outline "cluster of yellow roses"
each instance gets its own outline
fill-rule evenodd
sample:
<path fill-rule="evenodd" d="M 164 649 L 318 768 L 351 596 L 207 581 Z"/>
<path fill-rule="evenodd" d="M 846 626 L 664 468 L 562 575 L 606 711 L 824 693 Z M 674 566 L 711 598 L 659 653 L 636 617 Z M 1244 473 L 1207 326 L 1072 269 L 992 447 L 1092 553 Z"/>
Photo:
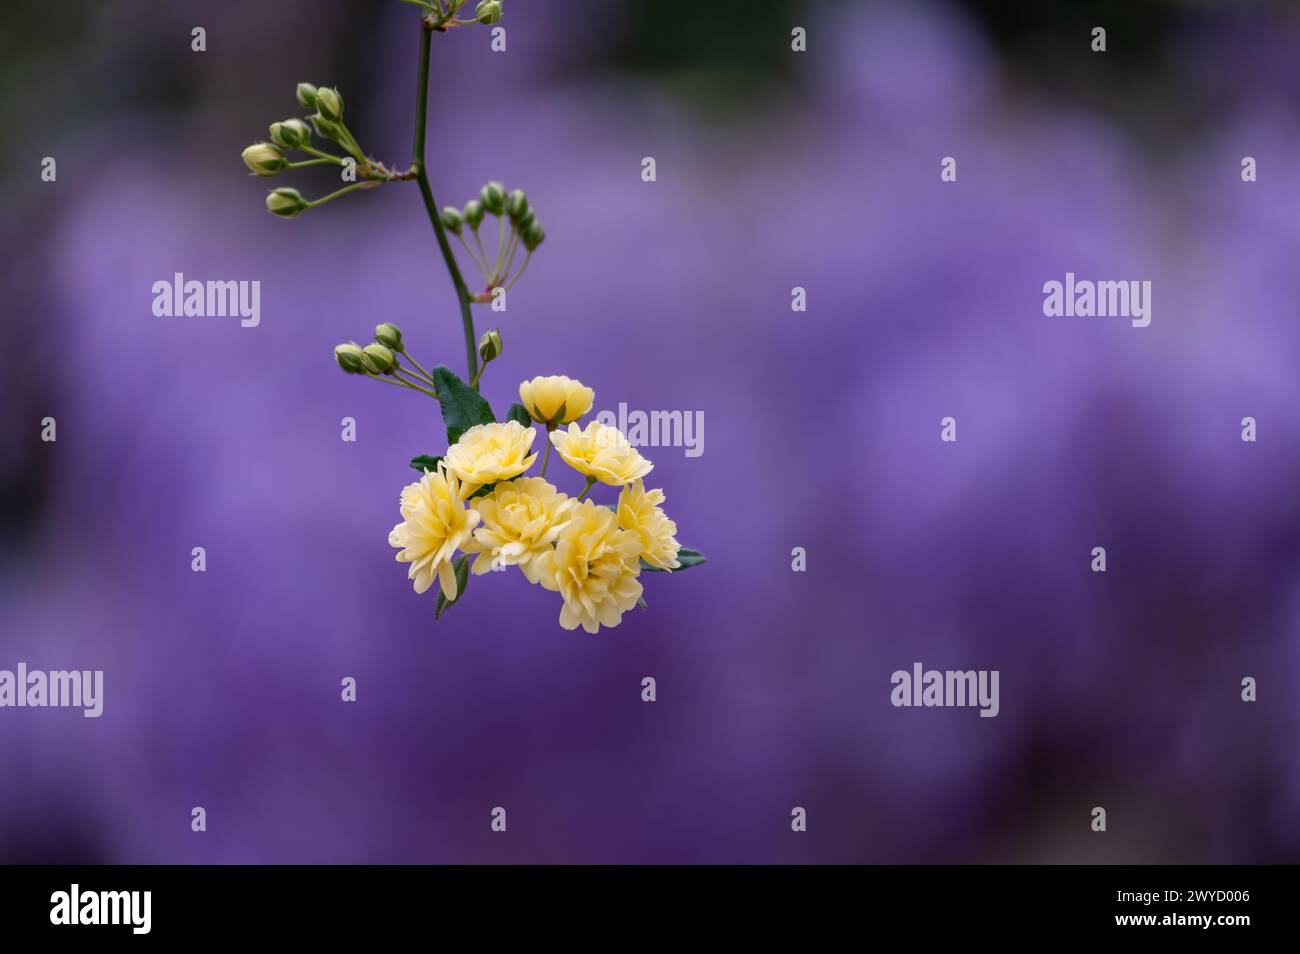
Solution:
<path fill-rule="evenodd" d="M 581 626 L 589 633 L 618 625 L 624 613 L 640 602 L 643 588 L 638 578 L 643 564 L 662 571 L 678 569 L 677 527 L 660 506 L 666 498 L 660 489 L 645 490 L 643 479 L 653 467 L 618 429 L 593 420 L 581 429 L 576 422 L 591 409 L 595 392 L 566 376 L 549 376 L 523 382 L 519 389 L 520 402 L 532 421 L 545 425 L 549 442 L 540 477 L 524 477 L 540 455 L 532 450 L 537 431 L 514 420 L 469 426 L 432 469 L 401 491 L 401 521 L 388 536 L 399 562 L 410 563 L 409 576 L 417 593 L 427 592 L 436 576 L 448 604 L 459 597 L 459 585 L 453 561 L 456 550 L 475 556 L 471 572 L 480 575 L 502 566 L 518 566 L 528 581 L 560 594 L 563 600 L 558 622 L 569 631 Z M 564 494 L 544 478 L 552 446 L 564 462 L 586 478 L 586 487 L 576 499 Z M 613 510 L 585 498 L 596 482 L 622 488 Z"/>

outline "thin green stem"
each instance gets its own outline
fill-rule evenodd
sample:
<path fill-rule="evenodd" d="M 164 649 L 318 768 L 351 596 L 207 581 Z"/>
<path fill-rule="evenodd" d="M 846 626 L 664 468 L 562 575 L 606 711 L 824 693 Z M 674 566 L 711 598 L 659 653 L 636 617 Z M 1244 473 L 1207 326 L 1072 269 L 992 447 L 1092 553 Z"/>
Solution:
<path fill-rule="evenodd" d="M 395 380 L 389 377 L 367 372 L 365 377 L 382 383 L 386 383 L 406 389 L 414 389 L 413 386 L 407 383 L 403 380 Z"/>
<path fill-rule="evenodd" d="M 597 481 L 597 479 L 593 477 L 587 477 L 587 484 L 583 491 L 577 499 L 580 503 L 588 494 Z"/>
<path fill-rule="evenodd" d="M 486 265 L 478 257 L 473 250 L 464 240 L 462 235 L 456 236 L 471 259 L 480 270 L 486 273 Z"/>
<path fill-rule="evenodd" d="M 349 151 L 358 163 L 366 163 L 366 158 L 354 136 L 341 120 L 337 125 L 340 135 L 339 144 Z"/>
<path fill-rule="evenodd" d="M 322 151 L 310 146 L 304 146 L 301 150 L 337 165 L 343 165 L 344 161 L 342 158 Z"/>
<path fill-rule="evenodd" d="M 539 475 L 544 478 L 549 461 L 550 453 L 551 455 L 552 444 L 549 438 L 550 436 L 549 428 L 546 433 L 547 443 L 542 467 Z"/>
<path fill-rule="evenodd" d="M 477 245 L 481 258 L 484 264 L 484 274 L 486 275 L 488 270 L 486 265 L 487 259 L 487 254 L 482 242 L 479 231 L 476 227 L 473 231 L 476 245 Z"/>
<path fill-rule="evenodd" d="M 507 291 L 514 286 L 523 275 L 531 258 L 532 253 L 531 251 L 527 253 L 519 271 L 506 287 Z"/>
<path fill-rule="evenodd" d="M 489 284 L 496 284 L 504 275 L 503 269 L 505 265 L 506 251 L 506 242 L 508 230 L 506 217 L 498 216 L 499 238 L 496 262 Z"/>
<path fill-rule="evenodd" d="M 399 353 L 408 360 L 420 374 L 427 381 L 436 388 L 436 383 L 432 378 L 431 374 L 412 356 L 402 348 Z"/>
<path fill-rule="evenodd" d="M 428 179 L 425 156 L 429 75 L 432 29 L 422 20 L 415 140 L 413 148 L 412 165 L 417 171 L 416 179 L 441 253 L 455 289 L 461 313 L 465 339 L 468 374 L 472 378 L 477 377 L 478 367 L 477 340 L 475 334 L 468 290 L 448 241 L 439 210 Z"/>
<path fill-rule="evenodd" d="M 313 208 L 325 203 L 357 189 L 362 187 L 360 182 L 344 187 L 332 193 L 315 200 L 308 202 L 308 207 Z"/>
<path fill-rule="evenodd" d="M 517 250 L 520 244 L 519 234 L 512 229 L 512 233 L 507 252 L 506 264 L 501 276 L 502 281 L 509 276 L 511 271 Z"/>
<path fill-rule="evenodd" d="M 403 376 L 402 371 L 394 369 L 393 375 L 406 383 L 410 387 L 437 399 L 437 392 L 428 389 Z"/>

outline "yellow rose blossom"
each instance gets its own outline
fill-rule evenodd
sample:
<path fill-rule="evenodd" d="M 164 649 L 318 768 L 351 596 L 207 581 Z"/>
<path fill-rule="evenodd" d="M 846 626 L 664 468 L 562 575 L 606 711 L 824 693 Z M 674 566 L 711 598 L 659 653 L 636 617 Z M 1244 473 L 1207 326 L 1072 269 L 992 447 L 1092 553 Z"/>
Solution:
<path fill-rule="evenodd" d="M 530 583 L 539 583 L 539 557 L 551 551 L 553 543 L 566 525 L 576 502 L 544 479 L 533 477 L 498 483 L 492 492 L 476 499 L 474 503 L 481 517 L 482 525 L 474 531 L 474 542 L 465 546 L 466 552 L 478 552 L 472 568 L 475 574 L 483 574 L 499 565 L 518 565 Z"/>
<path fill-rule="evenodd" d="M 436 574 L 445 598 L 453 601 L 459 592 L 451 558 L 456 550 L 472 540 L 471 533 L 481 520 L 478 513 L 465 507 L 462 488 L 457 478 L 440 467 L 437 472 L 428 472 L 417 482 L 403 488 L 400 499 L 400 510 L 404 521 L 394 527 L 389 536 L 390 545 L 399 549 L 395 560 L 411 564 L 408 575 L 414 582 L 415 592 L 420 595 L 429 589 Z"/>
<path fill-rule="evenodd" d="M 491 423 L 474 426 L 465 431 L 458 442 L 449 448 L 444 459 L 445 466 L 465 484 L 467 495 L 483 485 L 513 478 L 523 473 L 535 462 L 537 454 L 528 454 L 537 433 L 532 427 L 524 427 L 514 420 L 503 423 Z"/>
<path fill-rule="evenodd" d="M 658 505 L 667 499 L 661 489 L 644 490 L 643 480 L 638 479 L 632 484 L 625 486 L 620 493 L 617 506 L 617 518 L 620 528 L 634 532 L 639 536 L 642 548 L 640 556 L 649 564 L 659 569 L 670 570 L 680 567 L 677 556 L 680 546 L 674 535 L 677 530 L 676 525 Z"/>
<path fill-rule="evenodd" d="M 537 559 L 539 583 L 546 589 L 560 593 L 564 601 L 559 618 L 561 627 L 572 631 L 580 625 L 587 633 L 596 633 L 601 626 L 612 627 L 619 624 L 623 613 L 635 606 L 642 593 L 642 586 L 639 581 L 641 541 L 635 533 L 619 528 L 614 512 L 591 501 L 584 501 L 575 506 L 553 549 L 542 553 Z"/>
<path fill-rule="evenodd" d="M 588 477 L 610 485 L 625 485 L 645 476 L 654 466 L 638 452 L 618 429 L 593 420 L 582 431 L 572 422 L 567 430 L 556 430 L 549 435 L 554 447 L 569 466 Z"/>
<path fill-rule="evenodd" d="M 535 421 L 545 424 L 566 424 L 576 421 L 591 409 L 595 392 L 578 381 L 565 376 L 539 376 L 520 384 L 519 393 L 522 404 Z M 555 420 L 562 410 L 563 414 L 559 421 Z"/>

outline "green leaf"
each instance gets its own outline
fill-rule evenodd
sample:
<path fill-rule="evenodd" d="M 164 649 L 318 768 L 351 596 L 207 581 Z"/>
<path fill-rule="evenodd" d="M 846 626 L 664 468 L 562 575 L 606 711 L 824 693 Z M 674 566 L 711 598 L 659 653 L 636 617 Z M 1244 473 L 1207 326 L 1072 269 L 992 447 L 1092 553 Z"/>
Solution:
<path fill-rule="evenodd" d="M 427 470 L 436 472 L 438 464 L 444 459 L 440 456 L 424 455 L 420 455 L 410 460 L 410 466 L 418 471 L 422 473 Z"/>
<path fill-rule="evenodd" d="M 469 558 L 466 554 L 454 560 L 454 570 L 457 583 L 457 598 L 452 601 L 448 601 L 440 588 L 439 591 L 435 611 L 435 620 L 439 619 L 445 610 L 459 601 L 463 597 L 468 578 Z"/>
<path fill-rule="evenodd" d="M 635 606 L 637 606 L 644 610 L 648 610 L 648 605 L 645 600 L 643 596 L 639 596 Z"/>
<path fill-rule="evenodd" d="M 531 427 L 533 422 L 527 410 L 519 402 L 511 403 L 504 420 L 508 421 L 513 420 L 525 427 Z"/>
<path fill-rule="evenodd" d="M 469 496 L 470 500 L 490 494 L 496 488 L 496 482 L 494 482 L 480 486 L 474 493 Z"/>
<path fill-rule="evenodd" d="M 455 444 L 464 432 L 473 426 L 495 422 L 495 417 L 487 401 L 478 393 L 445 366 L 439 365 L 434 368 L 432 373 L 447 430 L 449 444 Z"/>
<path fill-rule="evenodd" d="M 674 570 L 665 570 L 661 568 L 652 566 L 643 560 L 641 564 L 643 570 L 654 572 L 679 572 L 702 564 L 707 561 L 705 556 L 698 551 L 681 546 L 677 554 L 677 559 L 680 565 Z"/>

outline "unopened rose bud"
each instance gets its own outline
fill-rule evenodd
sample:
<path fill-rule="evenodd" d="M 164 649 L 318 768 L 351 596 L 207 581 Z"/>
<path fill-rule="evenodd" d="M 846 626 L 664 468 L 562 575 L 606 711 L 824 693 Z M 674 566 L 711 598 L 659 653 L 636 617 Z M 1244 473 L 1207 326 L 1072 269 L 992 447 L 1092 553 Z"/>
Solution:
<path fill-rule="evenodd" d="M 284 168 L 287 163 L 280 149 L 271 143 L 261 142 L 249 146 L 241 154 L 243 160 L 248 168 L 255 174 L 262 177 L 274 176 L 277 172 Z"/>
<path fill-rule="evenodd" d="M 456 235 L 460 235 L 463 223 L 463 217 L 460 211 L 454 207 L 448 206 L 443 209 L 441 213 L 441 219 L 445 229 Z"/>
<path fill-rule="evenodd" d="M 518 219 L 513 221 L 515 229 L 521 236 L 536 224 L 536 216 L 534 211 L 530 209 L 522 214 Z"/>
<path fill-rule="evenodd" d="M 375 340 L 380 344 L 394 351 L 402 351 L 402 331 L 392 323 L 385 322 L 376 326 L 374 334 Z"/>
<path fill-rule="evenodd" d="M 272 141 L 277 145 L 286 149 L 301 149 L 311 143 L 311 129 L 306 123 L 299 119 L 294 118 L 271 124 L 269 131 Z"/>
<path fill-rule="evenodd" d="M 478 21 L 483 24 L 493 24 L 499 21 L 502 16 L 502 3 L 498 0 L 481 0 L 476 7 L 476 17 Z"/>
<path fill-rule="evenodd" d="M 478 348 L 479 354 L 485 364 L 499 357 L 503 351 L 503 343 L 499 330 L 493 329 L 481 335 Z"/>
<path fill-rule="evenodd" d="M 521 189 L 515 189 L 510 192 L 506 200 L 505 210 L 512 222 L 518 222 L 529 210 L 529 204 L 525 192 Z"/>
<path fill-rule="evenodd" d="M 318 113 L 326 120 L 332 123 L 337 123 L 341 121 L 343 113 L 343 103 L 341 95 L 333 88 L 326 87 L 316 90 L 315 105 Z"/>
<path fill-rule="evenodd" d="M 486 212 L 495 215 L 499 215 L 504 211 L 506 195 L 503 185 L 495 180 L 484 185 L 480 192 L 480 199 Z"/>
<path fill-rule="evenodd" d="M 365 369 L 363 351 L 356 343 L 345 343 L 337 346 L 334 350 L 336 361 L 345 372 L 353 374 L 364 373 Z"/>
<path fill-rule="evenodd" d="M 266 202 L 267 210 L 281 217 L 293 218 L 309 207 L 309 203 L 298 190 L 290 187 L 281 187 L 271 191 L 267 197 Z"/>
<path fill-rule="evenodd" d="M 317 134 L 324 138 L 334 141 L 338 141 L 339 137 L 339 130 L 337 124 L 326 119 L 318 113 L 308 117 Z"/>
<path fill-rule="evenodd" d="M 464 220 L 476 232 L 483 219 L 484 211 L 482 204 L 477 200 L 470 200 L 465 207 L 463 214 Z"/>
<path fill-rule="evenodd" d="M 532 226 L 529 230 L 522 234 L 521 238 L 528 252 L 534 251 L 544 240 L 545 234 L 544 230 L 539 223 L 534 222 Z"/>
<path fill-rule="evenodd" d="M 315 109 L 318 89 L 315 85 L 308 83 L 298 83 L 296 89 L 296 97 L 301 106 L 307 109 Z"/>
<path fill-rule="evenodd" d="M 362 359 L 366 369 L 379 374 L 390 374 L 398 366 L 397 359 L 393 352 L 382 344 L 372 343 L 362 349 Z"/>

